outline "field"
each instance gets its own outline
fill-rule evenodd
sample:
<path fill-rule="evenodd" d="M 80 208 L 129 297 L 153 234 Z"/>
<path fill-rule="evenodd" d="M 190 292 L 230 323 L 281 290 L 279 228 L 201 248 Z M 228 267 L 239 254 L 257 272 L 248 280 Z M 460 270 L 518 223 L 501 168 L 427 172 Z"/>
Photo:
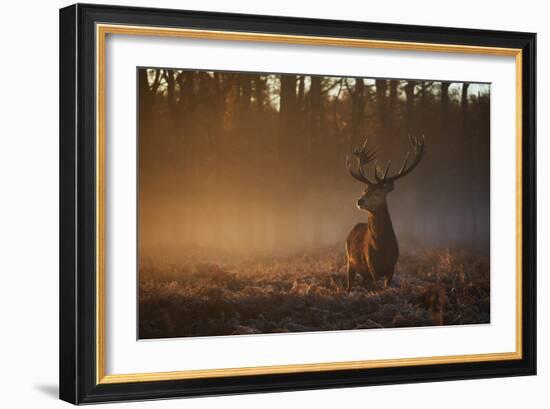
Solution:
<path fill-rule="evenodd" d="M 490 281 L 488 257 L 480 257 L 465 249 L 454 248 L 412 252 L 401 254 L 392 286 L 371 293 L 359 286 L 346 292 L 345 254 L 339 249 L 329 248 L 322 250 L 278 258 L 239 258 L 217 254 L 216 263 L 207 262 L 212 256 L 197 250 L 189 253 L 187 261 L 155 268 L 142 262 L 139 278 L 139 339 L 160 338 L 338 330 L 490 323 Z"/>

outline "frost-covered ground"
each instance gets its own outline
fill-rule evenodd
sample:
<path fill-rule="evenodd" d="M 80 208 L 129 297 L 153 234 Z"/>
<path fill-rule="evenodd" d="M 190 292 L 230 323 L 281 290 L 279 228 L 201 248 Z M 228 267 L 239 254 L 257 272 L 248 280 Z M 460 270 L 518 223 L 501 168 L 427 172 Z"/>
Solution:
<path fill-rule="evenodd" d="M 139 338 L 158 338 L 336 330 L 488 323 L 490 319 L 490 298 L 489 261 L 487 257 L 479 257 L 463 249 L 445 249 L 402 254 L 391 287 L 373 293 L 356 286 L 350 293 L 346 291 L 345 259 L 343 252 L 333 249 L 275 259 L 255 258 L 232 260 L 220 260 L 216 263 L 208 263 L 208 254 L 194 253 L 186 263 L 158 268 L 142 267 L 140 274 L 139 297 Z"/>

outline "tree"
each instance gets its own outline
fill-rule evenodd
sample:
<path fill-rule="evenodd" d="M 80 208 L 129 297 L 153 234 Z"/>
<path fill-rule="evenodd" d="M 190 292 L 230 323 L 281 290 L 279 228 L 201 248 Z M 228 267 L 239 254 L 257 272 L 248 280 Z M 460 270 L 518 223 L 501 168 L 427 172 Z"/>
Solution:
<path fill-rule="evenodd" d="M 281 82 L 280 95 L 279 128 L 279 155 L 291 158 L 296 156 L 296 135 L 295 131 L 296 127 L 297 109 L 297 97 L 296 93 L 297 77 L 294 75 L 281 75 L 280 82 Z"/>
<path fill-rule="evenodd" d="M 441 132 L 443 133 L 446 131 L 449 120 L 449 88 L 451 84 L 450 82 L 442 82 L 441 85 L 441 122 L 440 120 L 441 126 Z"/>
<path fill-rule="evenodd" d="M 266 91 L 266 80 L 264 76 L 260 75 L 256 75 L 254 78 L 254 96 L 257 112 L 260 117 L 263 112 L 265 103 Z"/>
<path fill-rule="evenodd" d="M 396 115 L 398 92 L 398 87 L 399 81 L 393 79 L 389 81 L 390 85 L 389 107 L 388 108 L 390 112 L 394 115 Z"/>
<path fill-rule="evenodd" d="M 406 104 L 406 133 L 410 134 L 414 133 L 415 124 L 413 122 L 414 114 L 415 96 L 414 89 L 415 91 L 416 82 L 412 80 L 408 80 L 405 86 Z"/>
<path fill-rule="evenodd" d="M 471 84 L 466 82 L 462 84 L 461 99 L 461 111 L 462 125 L 462 129 L 465 134 L 468 132 L 468 123 L 467 125 L 468 119 L 468 89 L 470 85 Z"/>
<path fill-rule="evenodd" d="M 376 102 L 378 110 L 379 116 L 380 121 L 383 128 L 385 129 L 388 127 L 387 108 L 387 99 L 386 95 L 387 91 L 387 81 L 385 80 L 375 79 L 376 95 Z"/>
<path fill-rule="evenodd" d="M 164 70 L 165 80 L 167 84 L 167 102 L 169 110 L 175 111 L 176 102 L 175 87 L 176 82 L 175 79 L 175 74 L 174 70 Z"/>
<path fill-rule="evenodd" d="M 363 131 L 364 123 L 365 101 L 365 84 L 363 78 L 355 78 L 355 85 L 353 89 L 348 87 L 352 101 L 352 105 L 351 136 L 350 141 L 352 146 L 355 146 L 364 136 L 362 135 Z"/>

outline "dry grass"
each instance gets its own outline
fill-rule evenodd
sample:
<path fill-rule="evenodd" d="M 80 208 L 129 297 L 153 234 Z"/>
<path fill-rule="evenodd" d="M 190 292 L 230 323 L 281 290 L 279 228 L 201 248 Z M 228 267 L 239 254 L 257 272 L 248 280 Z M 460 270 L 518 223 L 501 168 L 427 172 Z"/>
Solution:
<path fill-rule="evenodd" d="M 216 264 L 203 262 L 209 258 L 207 253 L 194 252 L 187 263 L 154 269 L 143 266 L 140 272 L 139 297 L 139 338 L 158 338 L 336 330 L 489 323 L 490 317 L 489 258 L 477 256 L 463 249 L 445 249 L 402 254 L 391 288 L 369 293 L 361 287 L 356 287 L 350 292 L 346 291 L 345 259 L 342 252 L 332 249 L 326 250 L 270 260 L 261 258 L 232 260 L 221 257 Z"/>

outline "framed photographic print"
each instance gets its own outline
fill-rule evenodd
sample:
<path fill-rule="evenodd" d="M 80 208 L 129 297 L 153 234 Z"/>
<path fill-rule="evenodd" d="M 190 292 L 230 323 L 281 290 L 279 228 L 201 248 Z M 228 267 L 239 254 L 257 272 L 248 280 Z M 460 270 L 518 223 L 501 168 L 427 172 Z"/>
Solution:
<path fill-rule="evenodd" d="M 523 33 L 76 4 L 60 10 L 60 398 L 74 404 L 113 401 L 372 385 L 536 374 L 535 34 Z"/>

